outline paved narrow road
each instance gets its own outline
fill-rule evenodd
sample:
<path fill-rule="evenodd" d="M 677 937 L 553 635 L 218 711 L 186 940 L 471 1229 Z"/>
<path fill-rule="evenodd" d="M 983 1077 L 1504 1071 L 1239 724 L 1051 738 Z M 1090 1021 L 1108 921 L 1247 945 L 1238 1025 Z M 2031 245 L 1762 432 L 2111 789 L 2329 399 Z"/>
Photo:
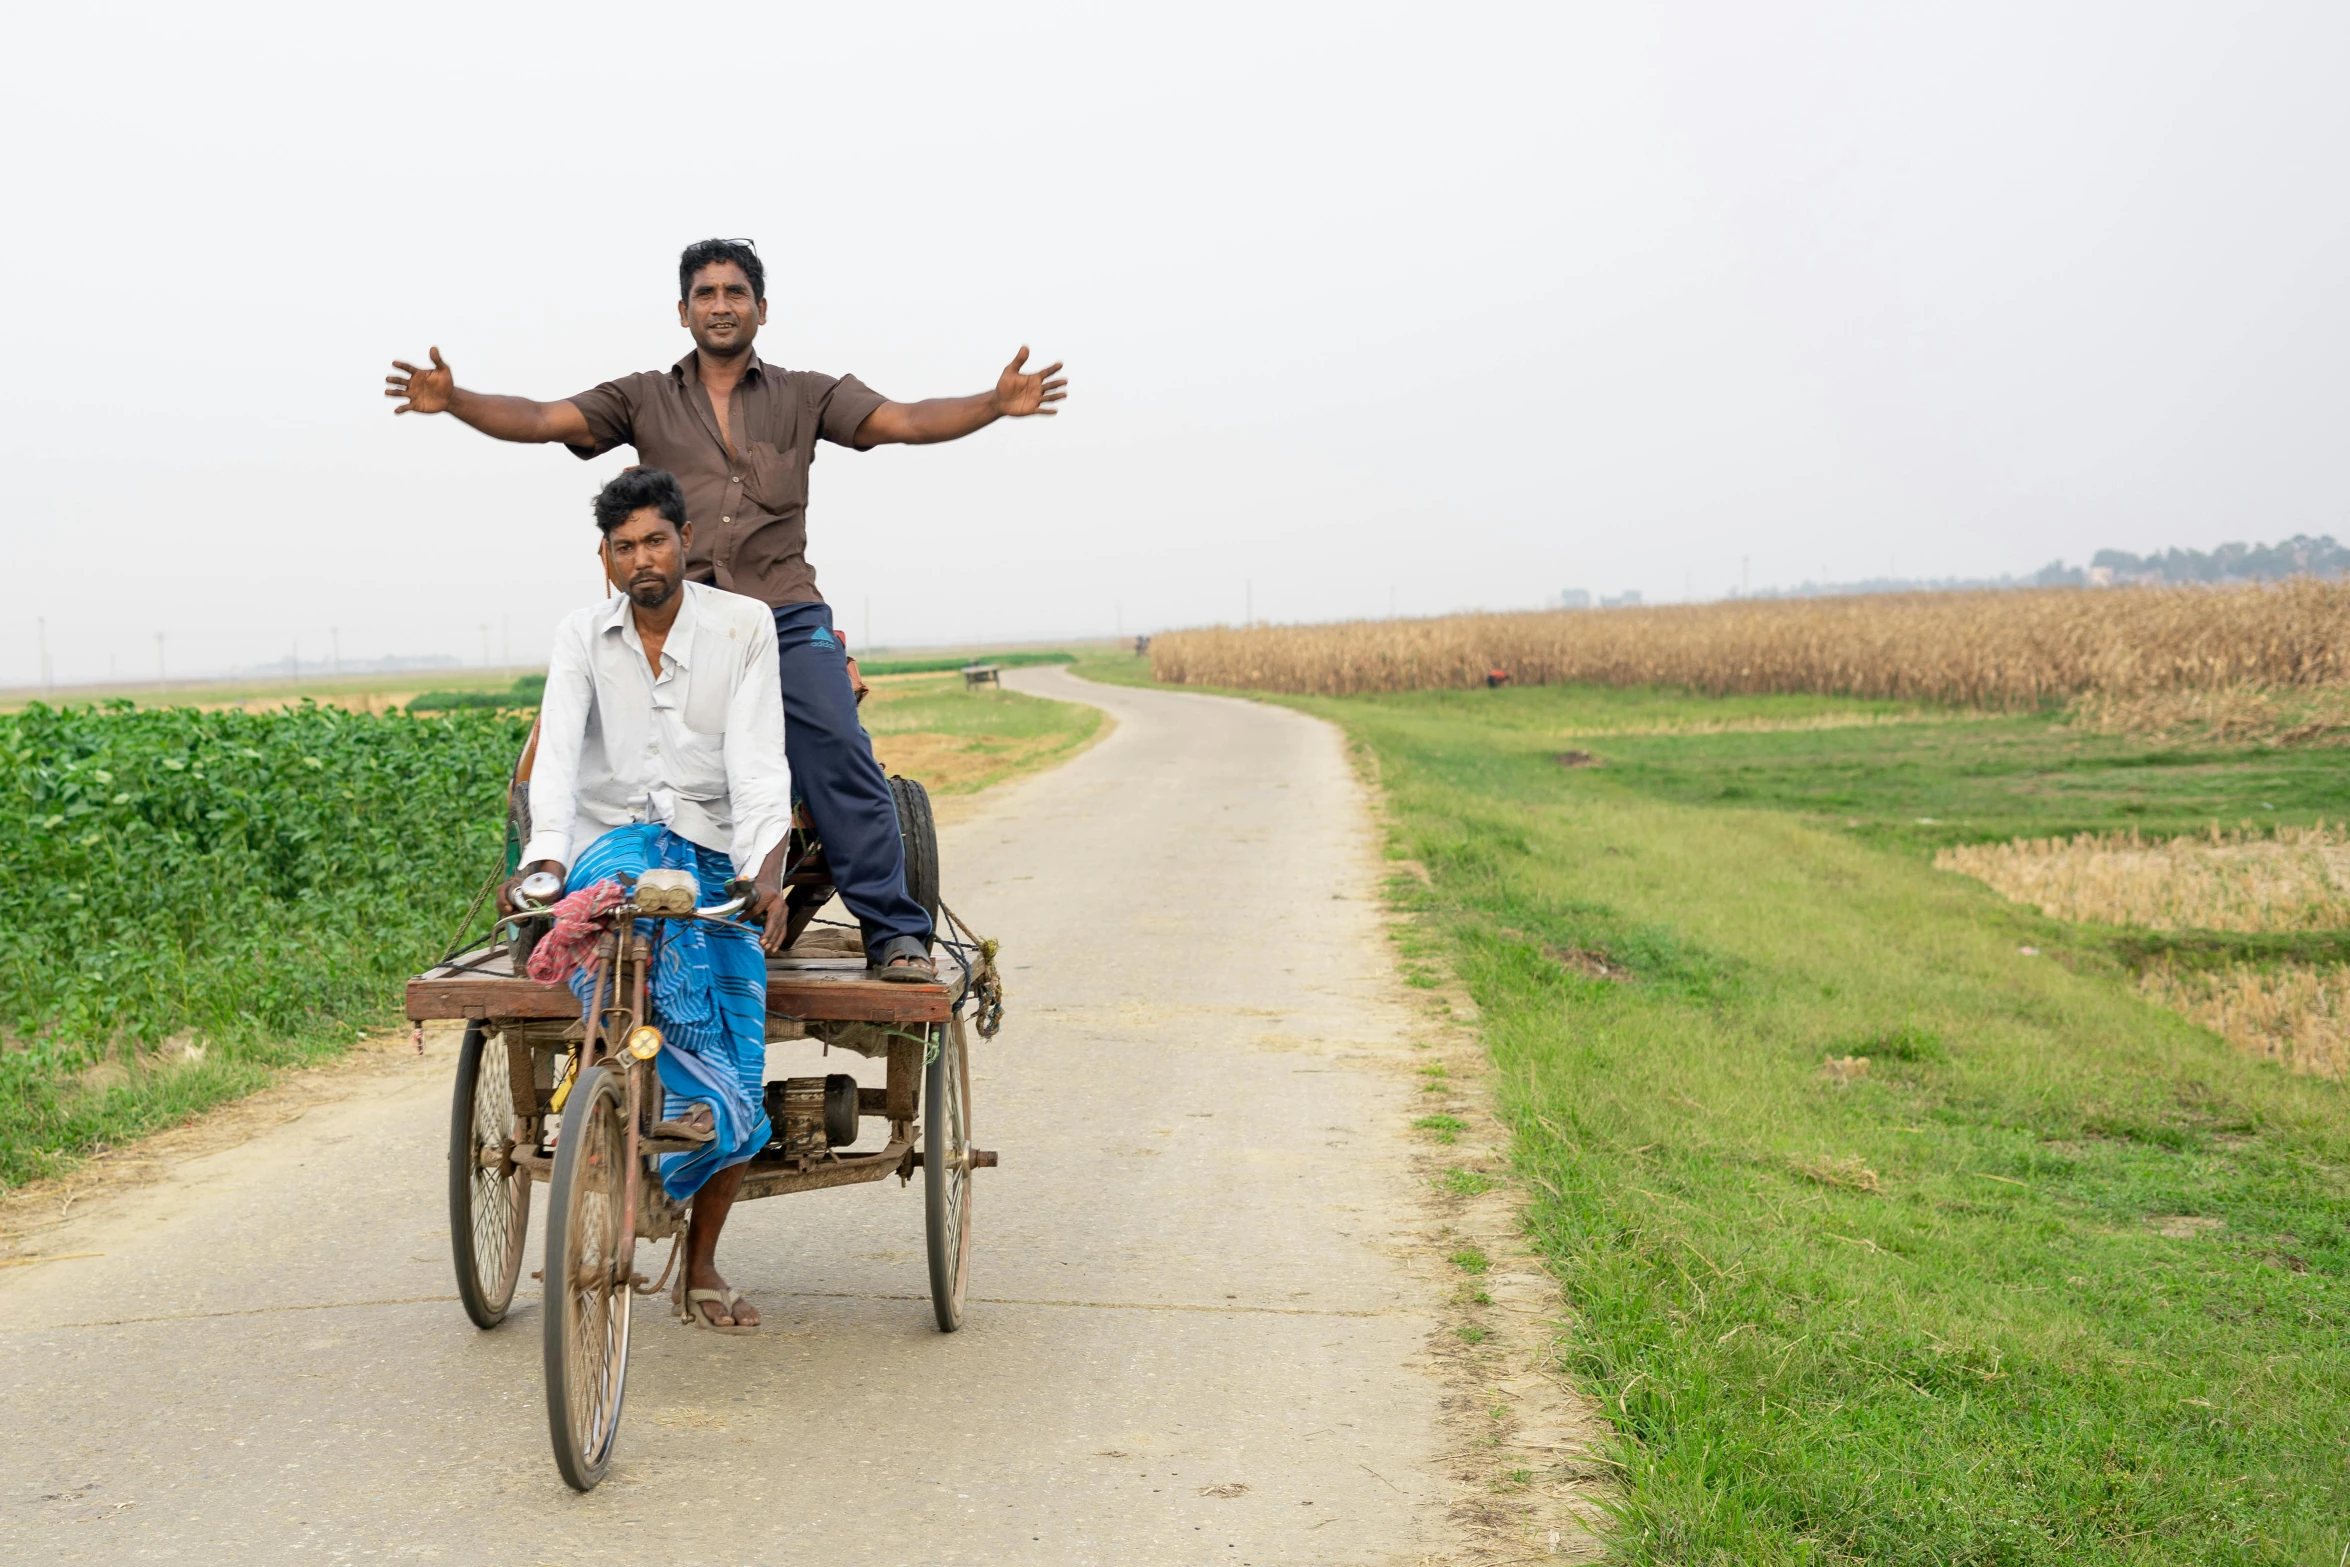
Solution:
<path fill-rule="evenodd" d="M 453 1301 L 444 1212 L 449 1040 L 347 1077 L 348 1091 L 241 1145 L 187 1159 L 167 1182 L 120 1194 L 41 1239 L 42 1252 L 103 1254 L 0 1271 L 0 1556 L 23 1562 L 427 1561 L 904 1564 L 1390 1563 L 1443 1558 L 1450 1488 L 1437 1461 L 1440 1384 L 1426 1351 L 1442 1283 L 1416 1275 L 1404 1245 L 1415 1201 L 1404 1172 L 1408 1086 L 1393 1064 L 1409 1023 L 1387 976 L 1366 808 L 1332 730 L 1289 711 L 1208 697 L 1093 686 L 1045 669 L 1010 683 L 1110 709 L 1117 730 L 1064 767 L 1011 788 L 943 835 L 946 896 L 1005 945 L 1011 1012 L 1001 1037 L 975 1047 L 975 1133 L 1003 1162 L 977 1178 L 972 1300 L 963 1332 L 936 1333 L 924 1293 L 920 1183 L 800 1195 L 738 1209 L 720 1260 L 767 1315 L 755 1339 L 687 1333 L 656 1308 L 639 1314 L 624 1425 L 611 1478 L 585 1498 L 562 1486 L 547 1451 L 535 1285 L 499 1330 L 476 1332 Z M 771 1076 L 815 1069 L 813 1045 L 773 1047 Z"/>

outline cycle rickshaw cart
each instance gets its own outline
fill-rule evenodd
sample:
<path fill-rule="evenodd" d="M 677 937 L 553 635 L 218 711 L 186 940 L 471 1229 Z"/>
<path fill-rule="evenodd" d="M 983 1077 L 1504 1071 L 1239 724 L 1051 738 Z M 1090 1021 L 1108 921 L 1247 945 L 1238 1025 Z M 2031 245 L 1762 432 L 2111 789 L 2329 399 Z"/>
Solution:
<path fill-rule="evenodd" d="M 522 1269 L 534 1182 L 546 1184 L 544 1367 L 550 1437 L 563 1479 L 585 1492 L 607 1472 L 624 1402 L 633 1301 L 679 1272 L 687 1209 L 666 1195 L 654 1163 L 661 1154 L 699 1149 L 698 1129 L 660 1121 L 659 1019 L 647 1009 L 651 919 L 729 920 L 743 908 L 742 883 L 710 907 L 648 875 L 614 911 L 597 947 L 594 1003 L 585 1008 L 566 985 L 535 983 L 523 970 L 544 920 L 508 920 L 504 937 L 444 961 L 408 982 L 406 1011 L 413 1021 L 464 1020 L 452 1107 L 449 1176 L 451 1236 L 461 1303 L 477 1327 L 495 1328 L 509 1311 Z M 751 1162 L 736 1202 L 921 1174 L 931 1300 L 940 1330 L 960 1327 L 970 1246 L 971 1171 L 995 1165 L 995 1154 L 971 1146 L 968 1033 L 992 1034 L 1001 1009 L 988 942 L 941 941 L 938 983 L 906 984 L 872 979 L 854 933 L 812 923 L 833 890 L 819 844 L 801 821 L 788 856 L 789 945 L 767 963 L 768 1040 L 806 1037 L 887 1062 L 886 1085 L 863 1088 L 847 1073 L 767 1082 L 765 1105 L 777 1135 Z M 936 844 L 927 798 L 917 782 L 893 778 L 910 893 L 938 916 Z M 651 1281 L 634 1266 L 637 1241 L 673 1239 L 670 1265 Z M 527 837 L 527 751 L 509 798 L 510 844 Z M 887 1123 L 883 1147 L 856 1150 L 865 1118 Z"/>

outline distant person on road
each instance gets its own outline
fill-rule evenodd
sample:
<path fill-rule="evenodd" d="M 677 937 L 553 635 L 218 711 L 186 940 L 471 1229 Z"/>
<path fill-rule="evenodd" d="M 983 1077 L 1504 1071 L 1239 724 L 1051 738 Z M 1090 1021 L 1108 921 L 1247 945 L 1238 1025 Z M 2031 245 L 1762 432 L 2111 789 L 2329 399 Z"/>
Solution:
<path fill-rule="evenodd" d="M 689 580 L 757 598 L 771 609 L 790 763 L 843 902 L 860 922 L 869 963 L 886 980 L 931 981 L 930 916 L 904 889 L 903 850 L 889 787 L 858 720 L 846 655 L 805 555 L 808 476 L 818 438 L 855 450 L 891 443 L 926 444 L 963 438 L 1002 417 L 1052 416 L 1066 392 L 1059 362 L 1031 372 L 1022 346 L 987 393 L 909 403 L 889 401 L 856 379 L 772 367 L 751 348 L 768 315 L 763 264 L 749 240 L 710 239 L 688 246 L 681 256 L 679 319 L 695 350 L 665 371 L 639 372 L 554 403 L 460 389 L 436 346 L 426 368 L 395 360 L 385 395 L 400 400 L 394 412 L 447 413 L 499 440 L 564 444 L 584 459 L 630 444 L 643 462 L 678 476 L 695 529 L 685 562 Z"/>
<path fill-rule="evenodd" d="M 603 563 L 616 597 L 575 611 L 561 623 L 551 655 L 530 792 L 533 832 L 506 901 L 525 875 L 553 871 L 574 896 L 532 960 L 534 978 L 567 978 L 585 1007 L 597 976 L 563 953 L 568 925 L 592 914 L 592 888 L 661 867 L 693 873 L 704 905 L 721 902 L 737 874 L 754 879 L 752 917 L 763 921 L 763 937 L 697 920 L 661 921 L 649 988 L 665 1042 L 653 1059 L 664 1093 L 663 1117 L 703 1147 L 660 1157 L 664 1189 L 691 1208 L 680 1307 L 700 1325 L 738 1333 L 757 1326 L 758 1314 L 715 1270 L 714 1248 L 749 1161 L 773 1136 L 764 1108 L 767 952 L 782 948 L 788 917 L 781 881 L 791 817 L 790 772 L 769 610 L 757 600 L 684 580 L 693 534 L 680 484 L 665 471 L 633 467 L 608 482 L 594 501 Z"/>

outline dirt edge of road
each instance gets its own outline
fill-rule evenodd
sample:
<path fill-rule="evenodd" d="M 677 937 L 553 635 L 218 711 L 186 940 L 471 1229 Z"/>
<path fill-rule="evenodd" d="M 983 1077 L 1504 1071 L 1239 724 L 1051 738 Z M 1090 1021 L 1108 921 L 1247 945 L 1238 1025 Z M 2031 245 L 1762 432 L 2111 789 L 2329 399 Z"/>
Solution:
<path fill-rule="evenodd" d="M 1561 1364 L 1569 1313 L 1556 1280 L 1526 1239 L 1529 1194 L 1510 1160 L 1512 1134 L 1497 1112 L 1475 1002 L 1449 974 L 1428 990 L 1405 985 L 1399 956 L 1416 918 L 1389 895 L 1395 877 L 1426 876 L 1420 866 L 1383 857 L 1388 830 L 1374 757 L 1350 742 L 1347 751 L 1373 816 L 1376 879 L 1385 908 L 1389 968 L 1401 1007 L 1415 1017 L 1409 1059 L 1381 1058 L 1415 1082 L 1414 1122 L 1445 1116 L 1458 1126 L 1412 1127 L 1412 1179 L 1423 1219 L 1416 1233 L 1397 1238 L 1415 1275 L 1441 1282 L 1445 1318 L 1427 1345 L 1446 1383 L 1439 1437 L 1445 1470 L 1459 1488 L 1450 1515 L 1466 1546 L 1459 1560 L 1485 1567 L 1540 1560 L 1589 1561 L 1603 1557 L 1613 1488 L 1612 1431 L 1601 1410 L 1570 1383 Z"/>

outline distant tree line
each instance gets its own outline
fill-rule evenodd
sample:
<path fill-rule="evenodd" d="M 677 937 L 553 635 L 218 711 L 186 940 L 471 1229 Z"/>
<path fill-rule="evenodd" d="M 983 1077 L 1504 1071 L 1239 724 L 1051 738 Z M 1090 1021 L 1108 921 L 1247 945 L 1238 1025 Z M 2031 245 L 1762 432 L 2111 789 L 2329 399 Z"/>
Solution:
<path fill-rule="evenodd" d="M 2350 576 L 2350 551 L 2329 535 L 2297 535 L 2272 545 L 2227 543 L 2210 552 L 2174 549 L 2142 556 L 2119 550 L 2101 550 L 2091 559 L 2089 572 L 2077 576 L 2108 573 L 2114 583 L 2223 583 L 2278 580 L 2301 575 L 2330 578 Z"/>

